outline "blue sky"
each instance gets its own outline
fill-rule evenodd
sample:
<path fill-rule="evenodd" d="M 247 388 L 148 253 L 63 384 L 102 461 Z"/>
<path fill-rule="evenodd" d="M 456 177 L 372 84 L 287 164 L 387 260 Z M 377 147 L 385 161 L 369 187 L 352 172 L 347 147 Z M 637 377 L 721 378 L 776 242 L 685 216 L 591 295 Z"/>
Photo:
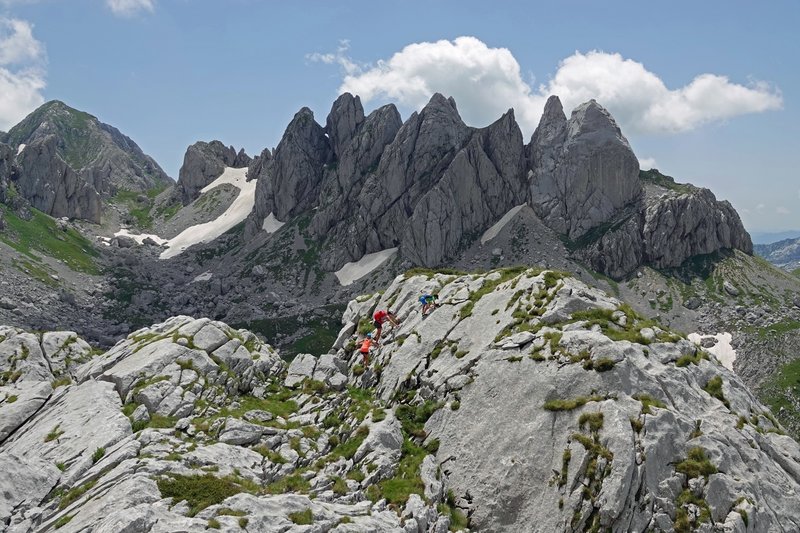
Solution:
<path fill-rule="evenodd" d="M 592 93 L 614 113 L 640 159 L 679 179 L 711 188 L 719 198 L 731 200 L 752 232 L 800 229 L 800 110 L 800 62 L 796 55 L 800 3 L 790 0 L 758 4 L 740 1 L 669 2 L 569 1 L 555 3 L 444 1 L 273 2 L 249 0 L 0 0 L 0 85 L 13 82 L 16 91 L 0 91 L 0 128 L 38 102 L 37 98 L 60 99 L 123 130 L 175 178 L 186 147 L 197 140 L 219 139 L 254 154 L 276 145 L 288 121 L 301 106 L 309 106 L 322 124 L 341 87 L 360 91 L 368 110 L 389 101 L 397 102 L 404 118 L 434 90 L 454 93 L 466 122 L 481 127 L 512 105 L 527 137 L 531 134 L 542 98 L 557 89 L 567 105 Z"/>

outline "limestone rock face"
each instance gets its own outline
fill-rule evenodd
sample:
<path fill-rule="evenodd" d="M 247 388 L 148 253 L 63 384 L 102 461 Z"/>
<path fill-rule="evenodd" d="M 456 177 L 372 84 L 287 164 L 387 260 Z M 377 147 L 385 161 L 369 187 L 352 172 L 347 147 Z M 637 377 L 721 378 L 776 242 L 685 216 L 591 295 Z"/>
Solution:
<path fill-rule="evenodd" d="M 250 222 L 251 226 L 259 228 L 264 219 L 271 213 L 280 221 L 285 221 L 313 206 L 317 198 L 325 164 L 331 159 L 331 148 L 324 129 L 315 122 L 313 112 L 307 108 L 303 108 L 294 116 L 270 160 L 261 162 L 261 170 L 258 175 L 250 176 L 250 179 L 257 179 L 255 207 Z"/>
<path fill-rule="evenodd" d="M 188 205 L 199 196 L 200 190 L 220 176 L 226 167 L 243 168 L 250 164 L 251 160 L 242 149 L 238 154 L 232 146 L 227 147 L 219 141 L 215 140 L 209 143 L 200 141 L 190 146 L 185 154 L 183 164 L 179 172 L 179 176 L 175 191 L 184 205 Z"/>
<path fill-rule="evenodd" d="M 344 93 L 335 101 L 327 118 L 325 130 L 328 135 L 333 152 L 338 156 L 342 154 L 354 135 L 365 119 L 362 105 L 358 96 L 353 97 L 350 93 Z"/>
<path fill-rule="evenodd" d="M 615 121 L 605 109 L 593 100 L 583 104 L 574 110 L 568 121 L 557 96 L 551 96 L 548 100 L 543 116 L 530 144 L 529 151 L 531 172 L 530 201 L 537 213 L 548 226 L 571 239 L 577 239 L 592 229 L 608 221 L 622 208 L 636 201 L 642 193 L 638 178 L 639 167 L 637 159 Z"/>
<path fill-rule="evenodd" d="M 501 119 L 484 129 L 476 131 L 465 147 L 459 151 L 445 170 L 437 185 L 424 195 L 416 205 L 407 227 L 402 236 L 401 245 L 409 258 L 416 263 L 426 265 L 435 265 L 454 254 L 466 237 L 486 229 L 514 206 L 525 193 L 524 184 L 524 162 L 521 132 L 514 119 L 513 111 L 509 111 Z"/>
<path fill-rule="evenodd" d="M 711 253 L 724 249 L 738 249 L 750 254 L 753 250 L 751 238 L 745 229 L 738 214 L 728 201 L 717 201 L 711 190 L 685 185 L 676 185 L 670 181 L 663 181 L 668 187 L 647 184 L 647 198 L 632 212 L 624 213 L 616 219 L 610 230 L 577 254 L 595 269 L 617 279 L 630 275 L 638 267 L 645 264 L 658 269 L 677 267 L 692 256 Z"/>
<path fill-rule="evenodd" d="M 15 198 L 19 198 L 19 195 L 14 195 L 11 189 L 12 185 L 12 178 L 14 170 L 13 166 L 15 154 L 13 148 L 6 144 L 0 143 L 0 203 L 16 209 L 17 205 L 13 205 Z M 2 219 L 2 212 L 0 212 L 0 230 L 3 230 Z"/>
<path fill-rule="evenodd" d="M 469 128 L 461 119 L 454 100 L 436 93 L 426 106 L 403 123 L 394 105 L 384 106 L 365 116 L 359 97 L 344 93 L 334 103 L 323 127 L 314 121 L 312 112 L 305 108 L 295 115 L 275 153 L 266 150 L 250 164 L 248 178 L 257 180 L 255 208 L 245 228 L 248 236 L 301 215 L 309 219 L 298 226 L 302 238 L 319 241 L 319 263 L 324 271 L 335 271 L 370 254 L 398 247 L 398 257 L 417 265 L 437 266 L 453 258 L 512 209 L 528 202 L 545 225 L 570 241 L 568 246 L 581 259 L 589 259 L 594 269 L 621 278 L 643 264 L 664 265 L 700 253 L 727 248 L 752 249 L 733 209 L 703 194 L 674 202 L 665 197 L 657 202 L 645 194 L 636 156 L 611 115 L 594 100 L 581 104 L 568 120 L 556 95 L 550 98 L 531 142 L 525 147 L 512 110 L 484 129 Z M 693 215 L 685 220 L 669 219 L 676 209 Z M 708 205 L 714 209 L 708 214 L 701 213 Z"/>
<path fill-rule="evenodd" d="M 311 221 L 311 232 L 320 238 L 329 237 L 338 244 L 322 257 L 323 264 L 326 268 L 337 269 L 345 262 L 360 258 L 363 254 L 366 225 L 359 197 L 364 193 L 371 175 L 375 173 L 385 148 L 395 137 L 402 124 L 399 113 L 393 104 L 375 110 L 366 117 L 359 120 L 363 113 L 359 99 L 344 94 L 335 104 L 328 119 L 327 129 L 339 131 L 330 133 L 337 144 L 335 165 L 326 172 L 319 196 L 319 206 Z M 349 114 L 337 115 L 347 109 Z M 341 103 L 344 98 L 348 106 Z"/>
<path fill-rule="evenodd" d="M 93 185 L 81 177 L 58 153 L 58 136 L 48 135 L 37 139 L 27 144 L 24 150 L 15 158 L 19 177 L 16 184 L 20 194 L 28 200 L 33 207 L 54 217 L 79 218 L 99 223 L 102 211 L 101 196 Z"/>
<path fill-rule="evenodd" d="M 143 153 L 136 143 L 115 128 L 101 122 L 91 115 L 71 108 L 59 101 L 52 101 L 41 106 L 8 132 L 4 140 L 16 151 L 17 177 L 19 191 L 35 207 L 55 217 L 65 216 L 99 222 L 100 197 L 108 198 L 120 190 L 143 192 L 170 184 L 171 180 L 152 158 Z"/>
<path fill-rule="evenodd" d="M 310 186 L 307 199 L 318 202 L 310 224 L 311 235 L 336 245 L 323 247 L 321 258 L 323 269 L 334 270 L 367 254 L 398 246 L 406 257 L 419 264 L 434 265 L 449 257 L 474 234 L 485 229 L 512 207 L 526 194 L 525 163 L 521 134 L 511 111 L 489 127 L 478 130 L 465 125 L 459 115 L 454 101 L 436 93 L 425 107 L 402 124 L 395 106 L 383 106 L 365 118 L 359 98 L 346 94 L 335 101 L 324 130 L 309 127 L 320 141 L 327 142 L 329 158 L 318 157 L 313 172 L 307 155 L 313 143 L 308 143 L 301 162 L 291 167 L 298 174 L 305 168 L 305 183 L 321 182 L 319 189 Z M 284 187 L 287 173 L 275 172 L 257 191 L 255 226 L 272 211 L 273 203 L 261 201 L 270 195 L 264 187 Z M 275 154 L 297 137 L 297 116 Z M 294 198 L 282 205 L 296 205 Z M 280 221 L 286 215 L 274 211 Z"/>

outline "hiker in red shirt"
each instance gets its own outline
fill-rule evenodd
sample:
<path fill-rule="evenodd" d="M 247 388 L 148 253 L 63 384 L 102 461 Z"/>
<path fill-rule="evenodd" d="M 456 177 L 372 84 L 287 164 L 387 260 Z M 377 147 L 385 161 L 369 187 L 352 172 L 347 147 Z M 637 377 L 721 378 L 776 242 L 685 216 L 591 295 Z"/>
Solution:
<path fill-rule="evenodd" d="M 374 315 L 374 326 L 376 327 L 377 333 L 375 340 L 379 345 L 382 332 L 382 326 L 384 322 L 388 321 L 395 327 L 399 326 L 399 322 L 394 314 L 389 310 L 378 310 Z"/>

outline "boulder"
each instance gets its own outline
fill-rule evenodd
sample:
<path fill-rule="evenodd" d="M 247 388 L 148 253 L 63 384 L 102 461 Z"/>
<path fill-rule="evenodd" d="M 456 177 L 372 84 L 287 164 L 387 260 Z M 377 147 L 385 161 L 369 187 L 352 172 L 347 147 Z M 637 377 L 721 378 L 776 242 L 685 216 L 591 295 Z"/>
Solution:
<path fill-rule="evenodd" d="M 304 380 L 313 378 L 315 369 L 317 362 L 317 358 L 310 354 L 298 354 L 292 361 L 289 366 L 286 378 L 283 383 L 288 387 L 292 387 L 300 383 Z"/>

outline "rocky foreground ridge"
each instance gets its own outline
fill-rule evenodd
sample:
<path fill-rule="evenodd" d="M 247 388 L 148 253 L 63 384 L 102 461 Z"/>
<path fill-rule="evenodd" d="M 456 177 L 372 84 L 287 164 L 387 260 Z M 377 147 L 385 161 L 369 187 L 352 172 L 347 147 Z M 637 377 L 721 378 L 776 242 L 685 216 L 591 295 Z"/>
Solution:
<path fill-rule="evenodd" d="M 343 328 L 330 352 L 320 357 L 300 355 L 287 367 L 275 351 L 250 333 L 213 321 L 180 316 L 135 332 L 104 354 L 96 354 L 71 332 L 33 334 L 9 327 L 0 328 L 0 462 L 4 475 L 0 492 L 0 531 L 194 531 L 208 528 L 229 531 L 369 531 L 440 532 L 463 529 L 491 531 L 792 531 L 800 528 L 800 449 L 735 375 L 694 344 L 639 317 L 620 301 L 559 272 L 511 269 L 476 276 L 414 271 L 397 278 L 385 292 L 351 301 L 343 317 Z M 397 309 L 402 322 L 365 366 L 354 349 L 376 307 Z M 423 320 L 416 300 L 422 292 L 437 292 L 443 305 Z"/>

